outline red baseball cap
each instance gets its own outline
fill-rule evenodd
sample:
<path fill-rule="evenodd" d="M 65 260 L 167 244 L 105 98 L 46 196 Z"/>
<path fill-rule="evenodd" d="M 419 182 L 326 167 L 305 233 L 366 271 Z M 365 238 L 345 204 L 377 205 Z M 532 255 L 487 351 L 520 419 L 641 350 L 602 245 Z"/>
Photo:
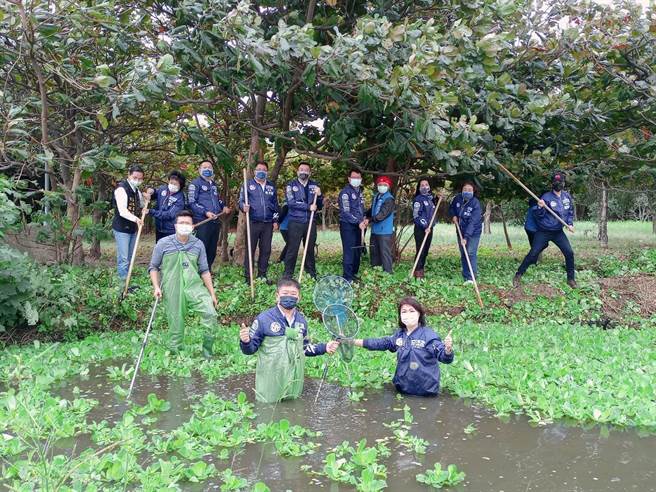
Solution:
<path fill-rule="evenodd" d="M 391 179 L 387 176 L 380 176 L 376 178 L 376 184 L 380 184 L 383 183 L 387 184 L 390 188 L 392 187 L 392 183 Z"/>

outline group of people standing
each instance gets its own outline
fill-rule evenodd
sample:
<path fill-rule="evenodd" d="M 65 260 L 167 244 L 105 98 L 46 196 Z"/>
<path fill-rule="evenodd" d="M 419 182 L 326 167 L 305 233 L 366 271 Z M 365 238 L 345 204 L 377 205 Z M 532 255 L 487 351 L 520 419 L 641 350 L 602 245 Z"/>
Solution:
<path fill-rule="evenodd" d="M 383 350 L 397 353 L 397 367 L 393 382 L 400 392 L 422 396 L 436 395 L 439 390 L 439 363 L 450 363 L 454 358 L 451 334 L 443 340 L 427 325 L 424 307 L 415 298 L 403 298 L 398 305 L 398 330 L 390 336 L 360 340 L 334 340 L 314 345 L 308 336 L 307 321 L 297 309 L 301 287 L 293 277 L 301 241 L 307 240 L 307 272 L 313 277 L 317 275 L 314 253 L 317 227 L 312 214 L 324 206 L 320 185 L 311 179 L 311 165 L 302 161 L 297 170 L 297 177 L 285 187 L 286 203 L 281 217 L 275 185 L 269 179 L 266 162 L 257 162 L 253 179 L 246 182 L 240 193 L 238 208 L 249 216 L 253 254 L 258 247 L 257 275 L 266 279 L 273 231 L 280 226 L 285 235 L 286 248 L 282 256 L 286 270 L 276 286 L 276 306 L 258 315 L 250 327 L 242 325 L 239 335 L 241 351 L 248 356 L 257 353 L 256 393 L 258 400 L 270 402 L 299 397 L 303 387 L 304 357 L 333 354 L 341 343 L 350 343 L 369 350 Z M 203 332 L 202 351 L 206 357 L 212 356 L 218 304 L 211 276 L 220 230 L 219 216 L 231 211 L 220 198 L 211 163 L 206 160 L 199 165 L 199 176 L 190 183 L 185 197 L 185 177 L 178 171 L 170 172 L 167 185 L 141 193 L 143 169 L 130 167 L 127 179 L 119 183 L 114 194 L 115 217 L 112 225 L 116 241 L 119 277 L 125 278 L 135 243 L 135 234 L 147 214 L 155 218 L 157 240 L 148 269 L 155 298 L 164 298 L 173 352 L 179 350 L 184 342 L 184 320 L 188 313 L 198 314 Z M 340 232 L 343 249 L 343 274 L 348 281 L 357 280 L 366 230 L 371 225 L 371 263 L 391 273 L 395 204 L 389 176 L 378 176 L 370 209 L 366 209 L 360 170 L 352 169 L 348 175 L 348 184 L 339 192 Z M 554 242 L 565 255 L 569 285 L 575 288 L 573 252 L 560 224 L 561 219 L 573 233 L 573 203 L 570 195 L 564 191 L 564 176 L 559 172 L 552 177 L 552 190 L 530 206 L 525 224 L 532 246 L 513 280 L 517 286 L 523 274 L 550 242 Z M 449 206 L 449 215 L 459 230 L 458 238 L 465 282 L 472 281 L 477 272 L 477 251 L 481 234 L 481 208 L 472 182 L 465 182 Z M 436 200 L 428 180 L 422 179 L 417 184 L 413 205 L 413 215 L 417 265 L 415 276 L 421 279 L 433 234 Z M 151 208 L 147 206 L 154 193 L 157 200 Z M 244 269 L 248 281 L 249 270 L 247 262 Z"/>

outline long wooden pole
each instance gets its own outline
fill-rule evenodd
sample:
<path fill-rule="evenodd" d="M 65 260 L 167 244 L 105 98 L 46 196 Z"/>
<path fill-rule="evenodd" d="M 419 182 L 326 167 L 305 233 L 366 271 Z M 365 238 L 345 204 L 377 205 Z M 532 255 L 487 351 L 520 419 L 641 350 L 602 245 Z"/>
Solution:
<path fill-rule="evenodd" d="M 148 211 L 148 202 L 146 202 L 143 210 L 141 216 L 141 225 L 138 226 L 137 236 L 135 242 L 127 275 L 124 288 L 121 299 L 125 298 L 127 294 L 132 273 L 136 257 L 137 250 L 141 235 L 144 223 L 145 217 Z"/>
<path fill-rule="evenodd" d="M 225 207 L 224 210 L 219 214 L 212 218 L 207 218 L 193 225 L 194 229 L 209 222 L 220 219 L 221 216 L 225 215 Z"/>
<path fill-rule="evenodd" d="M 311 211 L 309 223 L 304 245 L 304 250 L 300 270 L 298 282 L 301 283 L 304 271 L 305 262 L 309 244 L 309 240 L 314 219 L 316 209 Z M 318 195 L 315 193 L 313 200 L 312 205 L 316 207 L 317 199 Z"/>
<path fill-rule="evenodd" d="M 480 294 L 477 282 L 473 270 L 469 256 L 468 252 L 465 246 L 462 244 L 463 238 L 460 227 L 458 222 L 453 222 L 455 224 L 460 242 L 460 247 L 463 248 L 464 253 L 469 270 L 473 282 L 478 303 L 481 308 L 483 308 L 483 303 Z"/>
<path fill-rule="evenodd" d="M 419 261 L 419 259 L 427 241 L 429 234 L 425 234 L 420 247 L 416 254 L 416 257 L 412 268 L 409 275 L 409 278 L 412 278 L 413 276 Z M 432 228 L 433 227 L 437 212 L 443 199 L 443 195 L 439 195 L 438 202 L 430 220 L 428 228 Z"/>
<path fill-rule="evenodd" d="M 255 290 L 253 274 L 253 256 L 251 246 L 250 218 L 249 213 L 249 209 L 246 213 L 247 246 L 248 250 L 247 252 L 248 256 L 251 297 L 253 300 L 255 297 Z M 244 185 L 244 202 L 248 207 L 249 203 L 248 200 L 247 173 L 246 169 L 244 167 L 243 171 Z"/>
<path fill-rule="evenodd" d="M 532 197 L 538 202 L 542 199 L 536 195 L 527 187 L 511 172 L 507 168 L 501 164 L 497 163 L 498 166 L 510 177 L 516 182 Z M 545 203 L 545 209 L 564 226 L 573 233 L 574 232 L 571 226 L 565 222 L 562 218 L 547 205 Z"/>

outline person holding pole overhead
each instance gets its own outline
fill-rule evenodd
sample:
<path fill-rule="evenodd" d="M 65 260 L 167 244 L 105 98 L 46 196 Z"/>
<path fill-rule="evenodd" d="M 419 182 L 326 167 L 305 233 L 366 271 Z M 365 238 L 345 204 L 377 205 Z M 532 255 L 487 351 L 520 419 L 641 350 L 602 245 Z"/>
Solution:
<path fill-rule="evenodd" d="M 379 338 L 359 339 L 351 340 L 343 339 L 340 343 L 352 343 L 356 346 L 373 351 L 389 351 L 397 354 L 397 365 L 393 381 L 396 388 L 401 393 L 420 396 L 435 396 L 439 393 L 440 383 L 440 372 L 439 363 L 450 364 L 454 359 L 453 345 L 450 331 L 443 341 L 427 324 L 424 307 L 413 297 L 407 297 L 400 301 L 398 307 L 398 330 L 390 336 Z"/>
<path fill-rule="evenodd" d="M 127 178 L 119 182 L 113 194 L 112 203 L 114 210 L 114 217 L 112 223 L 112 230 L 116 244 L 117 266 L 117 273 L 120 280 L 125 281 L 128 276 L 129 268 L 136 244 L 137 231 L 141 229 L 150 197 L 149 193 L 141 193 L 140 188 L 143 184 L 144 172 L 141 167 L 134 165 L 129 168 Z"/>
<path fill-rule="evenodd" d="M 414 278 L 424 278 L 424 271 L 426 259 L 431 245 L 433 236 L 432 221 L 436 206 L 435 207 L 434 197 L 431 193 L 430 182 L 426 179 L 422 179 L 417 184 L 413 205 L 414 236 L 416 247 L 416 253 L 415 258 L 417 262 L 414 273 Z M 425 243 L 423 249 L 420 250 L 422 243 Z"/>
<path fill-rule="evenodd" d="M 264 161 L 258 161 L 255 168 L 254 178 L 246 181 L 248 204 L 244 201 L 244 187 L 240 187 L 239 204 L 240 210 L 248 215 L 250 224 L 251 244 L 251 258 L 255 258 L 255 251 L 259 246 L 259 254 L 257 264 L 257 277 L 266 279 L 269 263 L 273 233 L 278 228 L 279 208 L 276 187 L 271 181 L 267 180 L 268 172 L 268 164 Z M 248 252 L 244 256 L 244 265 L 246 282 L 251 283 Z"/>
<path fill-rule="evenodd" d="M 461 256 L 462 275 L 466 284 L 474 283 L 474 276 L 478 275 L 477 264 L 477 253 L 482 231 L 482 219 L 481 206 L 479 201 L 475 196 L 475 185 L 470 181 L 465 181 L 461 188 L 461 193 L 457 194 L 452 201 L 449 208 L 449 214 L 452 218 L 452 222 L 459 225 L 462 235 L 462 240 L 457 239 Z M 466 255 L 468 255 L 471 266 L 471 272 L 468 264 Z"/>
<path fill-rule="evenodd" d="M 156 191 L 156 205 L 149 210 L 149 215 L 155 218 L 156 230 L 156 243 L 164 237 L 175 234 L 175 224 L 177 213 L 185 208 L 185 197 L 183 191 L 185 187 L 186 180 L 184 176 L 181 172 L 174 170 L 168 175 L 168 184 L 160 186 Z"/>
<path fill-rule="evenodd" d="M 343 251 L 343 277 L 350 282 L 356 280 L 359 270 L 362 251 L 364 247 L 363 237 L 369 221 L 365 216 L 365 210 L 364 197 L 362 189 L 362 173 L 353 167 L 348 173 L 348 185 L 339 192 L 339 214 L 340 234 Z"/>
<path fill-rule="evenodd" d="M 301 161 L 297 170 L 297 178 L 287 184 L 285 192 L 288 209 L 288 244 L 285 259 L 285 268 L 283 277 L 288 278 L 293 277 L 301 242 L 305 242 L 306 235 L 309 239 L 305 244 L 306 254 L 305 268 L 311 277 L 316 278 L 317 273 L 315 262 L 315 246 L 317 234 L 316 227 L 316 213 L 310 225 L 311 213 L 323 209 L 323 198 L 320 187 L 316 181 L 310 179 L 311 169 L 309 162 Z"/>
<path fill-rule="evenodd" d="M 199 166 L 199 177 L 193 180 L 188 189 L 188 195 L 189 205 L 192 211 L 195 224 L 203 222 L 196 227 L 196 237 L 202 241 L 205 247 L 210 272 L 215 260 L 221 225 L 218 219 L 221 214 L 230 212 L 230 208 L 225 206 L 218 193 L 218 188 L 214 179 L 214 171 L 212 163 L 204 159 Z"/>
<path fill-rule="evenodd" d="M 535 264 L 539 255 L 547 246 L 551 240 L 560 250 L 565 258 L 567 274 L 567 284 L 572 288 L 576 288 L 574 253 L 569 241 L 563 230 L 563 223 L 567 224 L 568 230 L 573 233 L 574 229 L 573 221 L 574 217 L 574 203 L 568 192 L 564 191 L 565 177 L 562 172 L 558 171 L 553 174 L 551 181 L 552 190 L 542 195 L 541 199 L 537 203 L 537 208 L 534 212 L 537 226 L 531 249 L 522 262 L 513 280 L 513 286 L 518 288 L 521 283 L 521 278 L 531 264 Z M 547 206 L 551 211 L 547 211 Z"/>

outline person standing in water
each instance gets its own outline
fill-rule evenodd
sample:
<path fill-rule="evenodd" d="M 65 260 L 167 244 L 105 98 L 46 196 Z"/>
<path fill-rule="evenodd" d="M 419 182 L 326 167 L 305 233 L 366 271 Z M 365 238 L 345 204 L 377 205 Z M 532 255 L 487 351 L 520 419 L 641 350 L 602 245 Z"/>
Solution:
<path fill-rule="evenodd" d="M 356 339 L 351 342 L 355 345 L 373 351 L 389 351 L 397 354 L 397 365 L 394 377 L 393 383 L 398 391 L 405 394 L 421 396 L 434 396 L 438 394 L 440 386 L 440 370 L 439 363 L 450 364 L 454 359 L 453 345 L 450 332 L 443 341 L 432 329 L 427 326 L 424 307 L 413 297 L 406 297 L 399 302 L 398 309 L 398 329 L 393 335 L 380 338 Z M 348 343 L 346 339 L 341 343 Z"/>

